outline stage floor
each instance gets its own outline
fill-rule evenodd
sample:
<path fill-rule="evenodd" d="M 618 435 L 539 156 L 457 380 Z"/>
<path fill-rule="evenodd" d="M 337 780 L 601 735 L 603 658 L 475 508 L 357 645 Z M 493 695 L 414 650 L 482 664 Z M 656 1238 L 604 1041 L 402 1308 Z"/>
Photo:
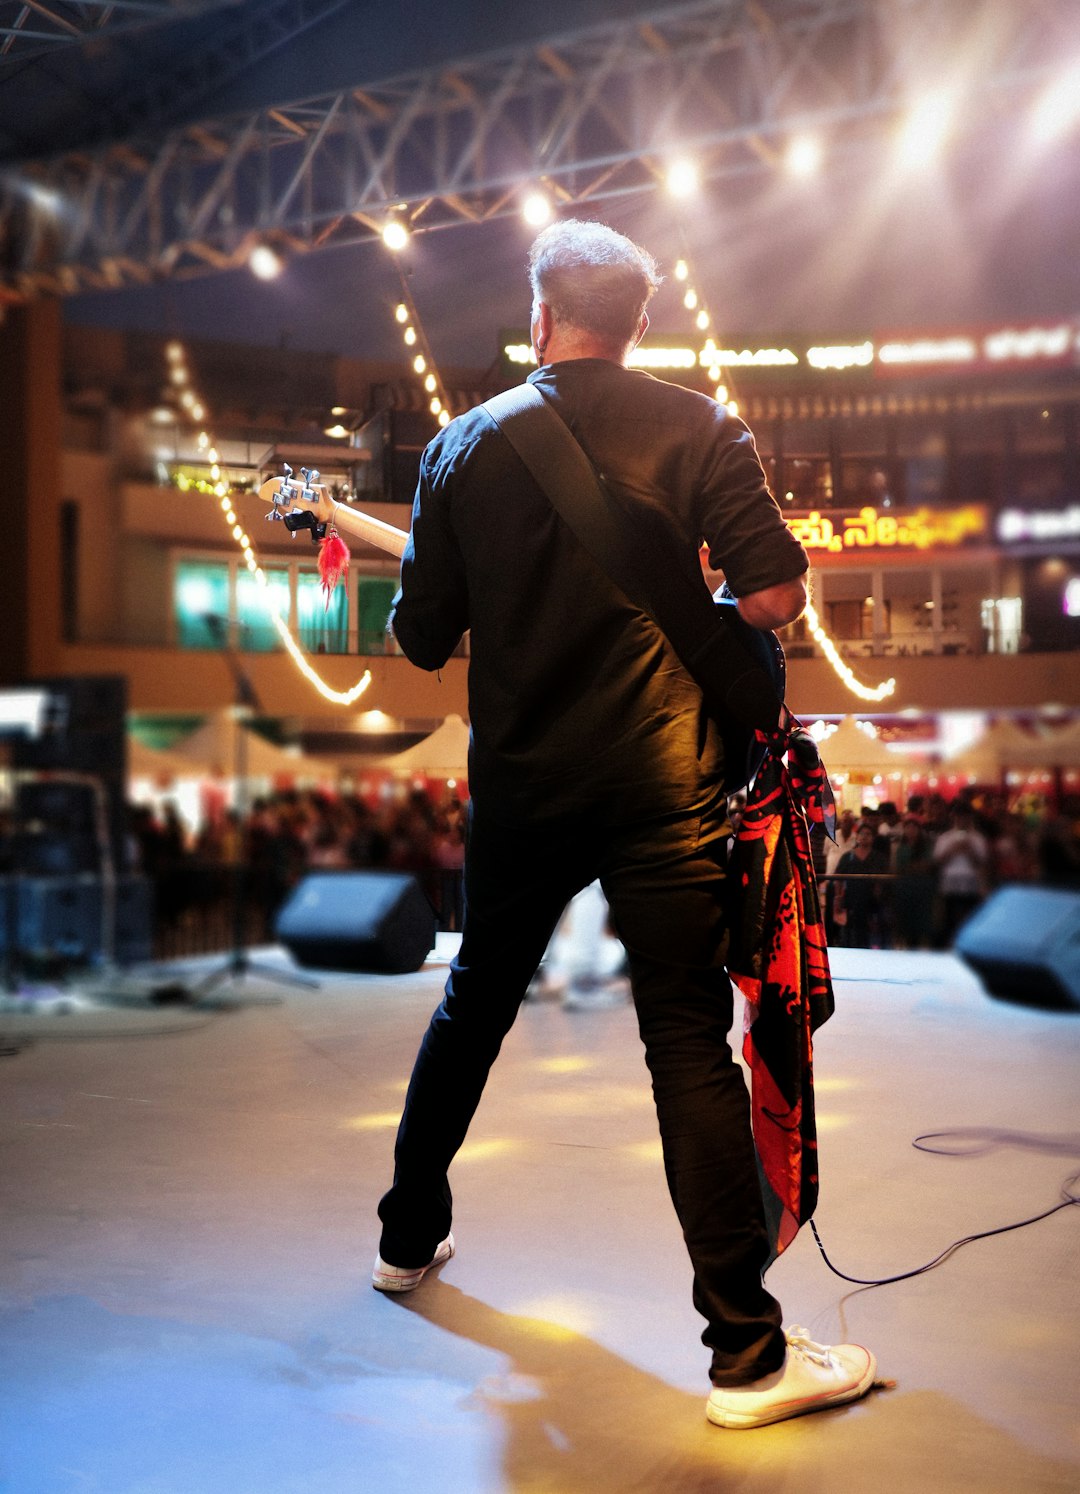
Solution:
<path fill-rule="evenodd" d="M 32 1017 L 0 1016 L 0 1034 L 31 1042 L 0 1062 L 0 1490 L 12 1494 L 445 1494 L 742 1491 L 1027 1494 L 1080 1489 L 1080 1210 L 1065 1209 L 1029 1227 L 964 1246 L 929 1274 L 863 1290 L 830 1273 L 807 1229 L 768 1275 L 787 1315 L 821 1341 L 863 1340 L 896 1384 L 856 1405 L 752 1432 L 721 1432 L 704 1421 L 708 1361 L 689 1296 L 689 1268 L 664 1185 L 647 1078 L 630 1007 L 574 1012 L 544 1001 L 525 1005 L 453 1174 L 458 1255 L 410 1297 L 393 1300 L 370 1289 L 378 1197 L 388 1182 L 393 1135 L 413 1054 L 445 974 L 437 959 L 412 977 L 326 976 L 310 991 L 244 978 L 235 1009 L 101 1008 Z M 852 1277 L 883 1277 L 921 1266 L 958 1238 L 1025 1219 L 1050 1207 L 1080 1160 L 1080 1013 L 1050 1014 L 992 1000 L 953 956 L 836 951 L 837 1013 L 817 1037 L 817 1076 L 823 1184 L 817 1223 L 831 1260 Z M 969 1135 L 943 1142 L 969 1155 L 927 1155 L 911 1146 L 921 1133 L 1007 1133 L 985 1151 Z"/>

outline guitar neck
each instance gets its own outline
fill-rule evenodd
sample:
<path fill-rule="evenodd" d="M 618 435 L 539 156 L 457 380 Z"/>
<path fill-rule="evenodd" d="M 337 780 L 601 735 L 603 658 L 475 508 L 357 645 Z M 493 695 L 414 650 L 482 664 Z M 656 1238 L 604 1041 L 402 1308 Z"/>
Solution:
<path fill-rule="evenodd" d="M 407 532 L 345 504 L 340 504 L 334 508 L 333 521 L 339 530 L 346 531 L 400 558 L 404 551 L 408 538 Z"/>

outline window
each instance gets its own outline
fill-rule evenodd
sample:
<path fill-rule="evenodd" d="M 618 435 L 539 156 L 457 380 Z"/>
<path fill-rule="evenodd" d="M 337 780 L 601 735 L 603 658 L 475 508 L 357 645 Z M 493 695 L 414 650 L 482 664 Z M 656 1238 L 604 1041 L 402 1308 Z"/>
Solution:
<path fill-rule="evenodd" d="M 229 563 L 224 561 L 181 560 L 177 563 L 174 582 L 174 613 L 179 647 L 189 649 L 215 649 L 221 646 L 229 620 Z"/>
<path fill-rule="evenodd" d="M 386 631 L 386 625 L 397 584 L 395 579 L 361 576 L 358 583 L 358 649 L 361 654 L 381 654 L 395 651 L 393 641 Z"/>
<path fill-rule="evenodd" d="M 348 652 L 348 591 L 345 585 L 339 584 L 327 599 L 317 570 L 301 569 L 297 577 L 297 606 L 299 641 L 302 647 L 313 653 L 336 654 Z"/>
<path fill-rule="evenodd" d="M 245 651 L 255 652 L 270 651 L 280 646 L 278 633 L 272 621 L 268 601 L 272 603 L 283 618 L 288 619 L 290 610 L 290 590 L 288 569 L 284 567 L 264 567 L 267 584 L 265 589 L 246 568 L 238 569 L 236 585 L 236 646 Z"/>

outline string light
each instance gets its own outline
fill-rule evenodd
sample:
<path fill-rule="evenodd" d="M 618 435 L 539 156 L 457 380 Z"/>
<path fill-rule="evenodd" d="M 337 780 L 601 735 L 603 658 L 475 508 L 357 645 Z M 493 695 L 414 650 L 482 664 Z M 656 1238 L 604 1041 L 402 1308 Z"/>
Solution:
<path fill-rule="evenodd" d="M 411 298 L 407 283 L 399 265 L 402 299 L 396 306 L 394 315 L 397 322 L 403 326 L 403 339 L 407 348 L 417 350 L 411 359 L 411 365 L 429 399 L 428 408 L 436 417 L 440 427 L 445 427 L 450 421 L 450 402 L 416 308 Z"/>
<path fill-rule="evenodd" d="M 878 702 L 892 695 L 895 689 L 895 679 L 891 678 L 875 688 L 862 684 L 841 656 L 836 646 L 825 630 L 813 605 L 808 601 L 805 608 L 805 615 L 812 636 L 839 677 L 851 692 L 861 699 Z M 711 336 L 704 345 L 698 360 L 703 366 L 708 363 L 708 376 L 714 387 L 714 398 L 734 417 L 739 415 L 739 405 L 726 384 L 720 382 L 724 371 L 718 362 L 709 362 L 716 357 L 717 347 Z M 674 278 L 684 284 L 683 305 L 689 312 L 699 308 L 696 319 L 698 327 L 703 331 L 709 324 L 709 314 L 703 298 L 695 287 L 688 260 L 680 257 L 674 267 Z"/>
<path fill-rule="evenodd" d="M 177 485 L 183 492 L 191 488 L 217 495 L 224 520 L 243 555 L 246 568 L 259 584 L 263 603 L 288 654 L 300 672 L 327 701 L 347 706 L 353 704 L 370 685 L 372 676 L 368 669 L 349 690 L 339 691 L 327 684 L 309 662 L 276 604 L 265 573 L 258 561 L 253 545 L 234 508 L 227 485 L 221 476 L 220 455 L 205 429 L 198 434 L 198 449 L 207 451 L 213 485 L 202 479 L 192 480 L 181 474 L 177 477 Z M 182 345 L 171 342 L 166 349 L 173 381 L 188 393 L 188 376 Z M 205 412 L 201 402 L 196 403 L 194 394 L 189 401 L 181 394 L 181 403 L 193 413 L 198 408 L 200 421 Z"/>
<path fill-rule="evenodd" d="M 805 616 L 812 636 L 823 652 L 837 675 L 849 690 L 859 698 L 868 701 L 879 702 L 894 694 L 896 681 L 892 677 L 875 687 L 869 687 L 862 683 L 842 658 L 836 646 L 821 625 L 819 616 L 812 604 L 808 601 L 805 608 Z"/>

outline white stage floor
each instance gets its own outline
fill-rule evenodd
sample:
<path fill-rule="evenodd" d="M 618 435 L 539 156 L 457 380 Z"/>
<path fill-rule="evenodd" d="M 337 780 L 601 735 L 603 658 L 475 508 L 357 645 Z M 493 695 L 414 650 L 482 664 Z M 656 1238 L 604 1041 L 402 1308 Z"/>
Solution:
<path fill-rule="evenodd" d="M 453 1174 L 459 1254 L 409 1298 L 389 1299 L 369 1287 L 378 1198 L 389 1180 L 393 1135 L 413 1054 L 444 977 L 436 961 L 412 977 L 328 976 L 311 992 L 245 979 L 235 1011 L 109 1008 L 37 1017 L 0 1016 L 0 1031 L 29 1044 L 0 1063 L 0 1489 L 6 1494 L 443 1494 L 743 1491 L 794 1494 L 831 1487 L 885 1494 L 1029 1494 L 1080 1489 L 1080 1209 L 963 1248 L 927 1275 L 861 1291 L 829 1273 L 807 1229 L 768 1276 L 788 1318 L 825 1343 L 849 1337 L 868 1343 L 897 1387 L 850 1407 L 753 1432 L 722 1432 L 704 1422 L 708 1359 L 689 1297 L 689 1267 L 665 1190 L 648 1084 L 631 1008 L 569 1012 L 550 1002 L 525 1005 Z M 1035 1215 L 1057 1201 L 1064 1177 L 1080 1167 L 1080 1013 L 1052 1014 L 993 1001 L 953 956 L 836 951 L 837 1013 L 817 1037 L 817 1076 L 823 1185 L 817 1223 L 833 1263 L 855 1277 L 882 1277 L 922 1265 L 958 1238 Z M 1009 1133 L 1011 1142 L 961 1157 L 922 1154 L 910 1144 L 919 1133 L 975 1129 Z"/>

